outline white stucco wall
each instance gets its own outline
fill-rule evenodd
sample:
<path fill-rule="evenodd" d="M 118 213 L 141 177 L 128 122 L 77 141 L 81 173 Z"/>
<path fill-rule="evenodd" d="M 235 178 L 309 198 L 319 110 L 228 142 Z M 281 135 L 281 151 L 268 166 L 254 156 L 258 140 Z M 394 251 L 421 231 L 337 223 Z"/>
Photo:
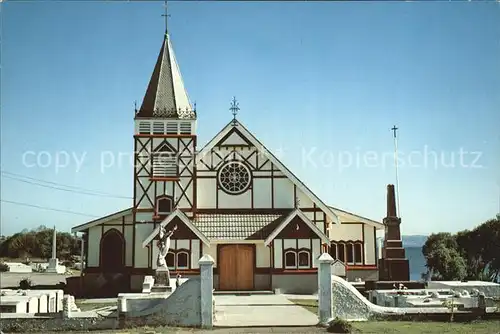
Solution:
<path fill-rule="evenodd" d="M 339 240 L 352 240 L 357 241 L 355 240 L 363 241 L 362 224 L 330 224 L 330 239 L 335 241 Z"/>
<path fill-rule="evenodd" d="M 147 238 L 154 228 L 154 224 L 150 223 L 141 223 L 135 225 L 135 234 L 136 238 L 135 247 L 135 268 L 148 268 L 148 250 L 146 247 L 142 248 L 142 242 Z"/>
<path fill-rule="evenodd" d="M 364 252 L 365 264 L 368 265 L 375 265 L 376 263 L 376 246 L 375 227 L 365 224 L 364 229 L 364 245 L 365 243 Z"/>
<path fill-rule="evenodd" d="M 270 247 L 265 246 L 264 243 L 256 243 L 256 267 L 261 268 L 269 268 L 270 266 Z"/>

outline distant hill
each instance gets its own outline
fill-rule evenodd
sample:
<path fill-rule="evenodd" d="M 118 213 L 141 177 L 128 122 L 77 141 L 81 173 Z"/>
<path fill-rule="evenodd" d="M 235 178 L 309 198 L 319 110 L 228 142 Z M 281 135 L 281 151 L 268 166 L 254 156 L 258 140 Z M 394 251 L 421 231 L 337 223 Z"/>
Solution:
<path fill-rule="evenodd" d="M 421 248 L 425 243 L 428 237 L 429 236 L 421 235 L 404 235 L 402 236 L 403 246 L 406 248 Z M 382 237 L 381 238 L 383 243 L 384 238 Z"/>
<path fill-rule="evenodd" d="M 405 248 L 414 247 L 422 247 L 425 243 L 428 237 L 429 236 L 421 235 L 403 235 L 402 238 L 403 244 Z"/>

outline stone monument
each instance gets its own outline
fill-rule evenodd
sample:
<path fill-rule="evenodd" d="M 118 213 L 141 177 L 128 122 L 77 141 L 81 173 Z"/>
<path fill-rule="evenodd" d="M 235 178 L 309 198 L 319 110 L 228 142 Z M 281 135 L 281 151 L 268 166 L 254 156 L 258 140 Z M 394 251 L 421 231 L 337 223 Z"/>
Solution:
<path fill-rule="evenodd" d="M 410 277 L 409 272 L 409 262 L 405 255 L 405 250 L 403 246 L 400 229 L 401 219 L 397 215 L 394 185 L 390 184 L 387 187 L 387 216 L 382 220 L 385 227 L 385 234 L 381 257 L 378 262 L 379 266 L 379 281 L 409 281 Z"/>
<path fill-rule="evenodd" d="M 53 232 L 52 251 L 52 255 L 50 260 L 49 261 L 46 271 L 48 273 L 60 273 L 60 268 L 58 259 L 56 253 L 56 227 L 54 226 Z"/>
<path fill-rule="evenodd" d="M 173 234 L 177 228 L 176 225 L 171 231 L 166 231 L 165 227 L 160 225 L 159 238 L 157 245 L 158 249 L 157 264 L 157 268 L 155 272 L 154 284 L 151 290 L 153 292 L 168 292 L 172 291 L 172 287 L 170 285 L 170 274 L 166 260 L 167 255 L 170 247 L 170 239 Z"/>

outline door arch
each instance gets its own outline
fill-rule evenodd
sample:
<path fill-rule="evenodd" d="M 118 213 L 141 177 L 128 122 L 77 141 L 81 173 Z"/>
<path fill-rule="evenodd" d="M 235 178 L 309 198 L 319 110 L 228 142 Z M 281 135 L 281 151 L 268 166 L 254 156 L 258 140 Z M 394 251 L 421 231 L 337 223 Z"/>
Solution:
<path fill-rule="evenodd" d="M 102 236 L 100 244 L 100 267 L 103 272 L 122 272 L 125 266 L 125 241 L 121 232 L 114 228 L 109 230 Z"/>

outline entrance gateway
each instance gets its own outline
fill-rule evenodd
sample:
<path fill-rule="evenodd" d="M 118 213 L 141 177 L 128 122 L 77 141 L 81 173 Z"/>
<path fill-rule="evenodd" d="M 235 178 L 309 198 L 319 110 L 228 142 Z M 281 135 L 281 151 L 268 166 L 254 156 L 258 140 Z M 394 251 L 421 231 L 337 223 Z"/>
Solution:
<path fill-rule="evenodd" d="M 255 245 L 249 244 L 227 244 L 218 246 L 219 290 L 226 291 L 246 291 L 254 289 L 254 278 L 255 256 Z"/>

